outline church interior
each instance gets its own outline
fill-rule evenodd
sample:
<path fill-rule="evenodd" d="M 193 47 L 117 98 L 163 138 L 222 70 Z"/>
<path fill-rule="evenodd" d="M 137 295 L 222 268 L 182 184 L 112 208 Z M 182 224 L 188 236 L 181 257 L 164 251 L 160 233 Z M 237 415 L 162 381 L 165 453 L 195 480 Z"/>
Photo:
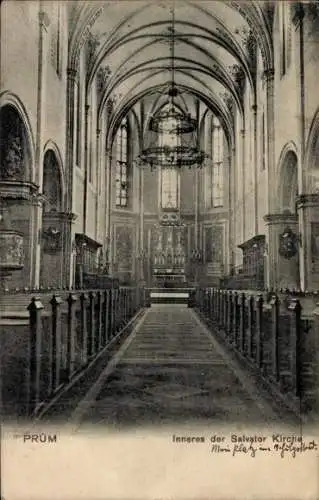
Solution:
<path fill-rule="evenodd" d="M 87 356 L 78 357 L 77 321 L 82 321 L 79 331 L 91 334 L 93 311 L 98 311 L 94 325 L 100 325 L 102 294 L 119 290 L 121 300 L 119 326 L 125 324 L 141 307 L 141 289 L 144 294 L 144 306 L 150 302 L 182 302 L 185 298 L 225 329 L 235 320 L 237 332 L 255 332 L 261 296 L 266 310 L 276 307 L 269 331 L 276 332 L 274 352 L 270 338 L 270 366 L 276 365 L 274 385 L 284 387 L 285 369 L 278 369 L 278 317 L 290 320 L 288 331 L 302 335 L 312 325 L 315 343 L 319 337 L 316 306 L 319 289 L 319 106 L 317 80 L 319 65 L 319 7 L 317 2 L 267 1 L 99 1 L 3 1 L 1 5 L 0 176 L 1 225 L 0 230 L 1 305 L 5 344 L 9 346 L 11 326 L 29 332 L 27 318 L 30 313 L 31 343 L 37 348 L 39 339 L 51 346 L 50 364 L 60 344 L 52 342 L 48 330 L 56 333 L 57 315 L 52 313 L 52 331 L 46 325 L 44 312 L 41 325 L 35 320 L 41 311 L 61 309 L 62 318 L 67 318 L 65 379 L 69 383 L 81 357 L 81 368 L 108 340 L 102 336 L 85 348 Z M 36 398 L 35 409 L 41 399 L 42 368 L 31 363 L 31 388 Z M 21 354 L 4 354 L 4 363 L 21 371 Z M 56 366 L 50 370 L 51 396 L 57 389 Z M 243 293 L 253 297 L 253 307 L 235 301 Z M 117 312 L 114 300 L 106 303 L 113 319 Z M 83 313 L 87 312 L 91 322 L 83 326 Z"/>
<path fill-rule="evenodd" d="M 170 282 L 253 289 L 313 291 L 319 289 L 319 236 L 317 155 L 318 145 L 318 103 L 316 89 L 318 6 L 313 2 L 302 6 L 297 2 L 185 2 L 180 3 L 98 2 L 8 2 L 2 4 L 1 163 L 1 196 L 9 210 L 10 228 L 23 233 L 24 267 L 13 274 L 7 287 L 24 289 L 77 287 L 105 273 L 124 284 Z M 180 153 L 183 164 L 177 165 L 173 157 L 168 164 L 157 148 L 176 145 L 190 149 Z M 183 118 L 185 128 L 175 135 L 170 133 L 170 123 Z"/>

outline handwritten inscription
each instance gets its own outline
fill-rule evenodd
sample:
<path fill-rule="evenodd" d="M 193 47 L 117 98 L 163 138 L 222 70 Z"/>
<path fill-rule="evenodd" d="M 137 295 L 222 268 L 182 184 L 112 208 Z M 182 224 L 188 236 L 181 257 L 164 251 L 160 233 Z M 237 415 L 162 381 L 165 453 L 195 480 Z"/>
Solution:
<path fill-rule="evenodd" d="M 316 451 L 318 450 L 318 444 L 315 440 L 307 439 L 302 436 L 293 435 L 273 434 L 271 436 L 253 435 L 242 435 L 232 434 L 227 436 L 215 434 L 211 436 L 181 436 L 173 435 L 171 440 L 175 443 L 186 444 L 209 444 L 211 454 L 226 454 L 233 457 L 246 455 L 254 458 L 258 455 L 268 453 L 273 453 L 277 454 L 282 458 L 289 455 L 294 458 L 299 454 Z"/>

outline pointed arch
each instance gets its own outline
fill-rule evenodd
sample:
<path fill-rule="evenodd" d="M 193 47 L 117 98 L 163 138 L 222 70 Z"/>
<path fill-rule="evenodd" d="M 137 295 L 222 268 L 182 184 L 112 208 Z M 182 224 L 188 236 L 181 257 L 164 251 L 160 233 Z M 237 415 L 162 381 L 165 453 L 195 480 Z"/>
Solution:
<path fill-rule="evenodd" d="M 296 208 L 295 204 L 298 191 L 298 167 L 299 161 L 297 148 L 294 142 L 291 141 L 285 145 L 281 153 L 278 166 L 279 178 L 278 191 L 279 207 L 281 212 L 288 212 L 295 213 Z"/>
<path fill-rule="evenodd" d="M 9 91 L 5 91 L 0 94 L 0 112 L 7 106 L 8 106 L 14 109 L 22 123 L 24 130 L 24 135 L 27 157 L 26 156 L 25 173 L 25 180 L 30 182 L 34 182 L 35 178 L 35 145 L 34 136 L 30 120 L 26 109 L 23 103 L 19 97 L 15 94 Z"/>
<path fill-rule="evenodd" d="M 53 151 L 56 162 L 56 166 L 58 170 L 59 179 L 61 194 L 61 211 L 63 211 L 65 206 L 66 187 L 65 174 L 62 158 L 60 151 L 56 143 L 50 139 L 46 143 L 43 150 L 43 159 L 48 151 Z"/>

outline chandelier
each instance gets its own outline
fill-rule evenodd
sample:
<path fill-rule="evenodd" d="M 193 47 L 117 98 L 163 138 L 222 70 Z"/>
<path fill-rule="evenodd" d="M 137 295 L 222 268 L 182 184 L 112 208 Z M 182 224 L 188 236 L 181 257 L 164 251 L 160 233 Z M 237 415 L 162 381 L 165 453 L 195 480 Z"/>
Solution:
<path fill-rule="evenodd" d="M 179 95 L 179 91 L 175 84 L 175 28 L 174 9 L 172 9 L 172 25 L 169 29 L 169 36 L 171 55 L 171 82 L 169 88 L 166 92 L 168 96 L 168 105 L 151 117 L 148 131 L 158 134 L 166 135 L 166 137 L 170 137 L 169 143 L 163 143 L 158 146 L 158 135 L 148 147 L 142 150 L 140 154 L 136 159 L 136 163 L 140 166 L 149 166 L 151 170 L 155 167 L 174 167 L 179 168 L 196 166 L 201 168 L 207 155 L 198 147 L 198 120 L 192 117 L 190 113 L 186 113 L 180 110 L 176 105 L 174 99 Z"/>
<path fill-rule="evenodd" d="M 175 108 L 174 99 L 179 93 L 179 92 L 175 85 L 173 80 L 167 93 L 170 99 L 169 108 L 168 110 L 161 111 L 151 118 L 149 128 L 151 131 L 159 133 L 164 132 L 179 135 L 192 133 L 197 130 L 197 120 L 191 117 L 191 113 L 184 113 Z"/>

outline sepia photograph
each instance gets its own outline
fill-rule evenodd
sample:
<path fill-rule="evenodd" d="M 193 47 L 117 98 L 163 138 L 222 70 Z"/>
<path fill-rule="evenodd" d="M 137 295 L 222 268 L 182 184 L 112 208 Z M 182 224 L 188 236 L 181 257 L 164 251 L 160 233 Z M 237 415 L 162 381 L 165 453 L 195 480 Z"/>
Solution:
<path fill-rule="evenodd" d="M 319 500 L 319 1 L 275 0 L 2 0 L 0 4 L 0 304 L 1 500 Z"/>

